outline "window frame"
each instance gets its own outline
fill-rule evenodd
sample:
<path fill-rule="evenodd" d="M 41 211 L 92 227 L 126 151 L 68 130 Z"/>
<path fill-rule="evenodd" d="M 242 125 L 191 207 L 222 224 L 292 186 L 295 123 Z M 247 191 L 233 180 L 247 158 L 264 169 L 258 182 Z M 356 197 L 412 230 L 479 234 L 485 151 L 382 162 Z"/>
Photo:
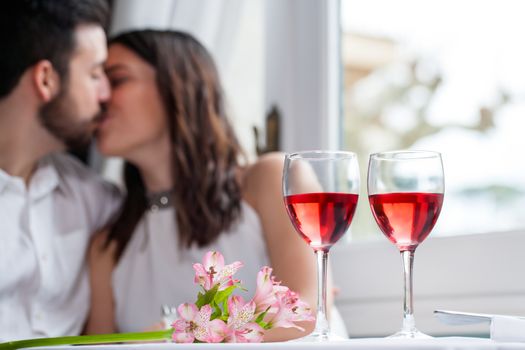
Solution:
<path fill-rule="evenodd" d="M 266 90 L 265 104 L 268 112 L 274 104 L 278 106 L 282 116 L 281 133 L 281 149 L 287 152 L 317 149 L 339 149 L 340 143 L 339 122 L 341 118 L 341 75 L 339 47 L 340 33 L 339 0 L 320 1 L 316 0 L 267 0 L 266 5 Z"/>

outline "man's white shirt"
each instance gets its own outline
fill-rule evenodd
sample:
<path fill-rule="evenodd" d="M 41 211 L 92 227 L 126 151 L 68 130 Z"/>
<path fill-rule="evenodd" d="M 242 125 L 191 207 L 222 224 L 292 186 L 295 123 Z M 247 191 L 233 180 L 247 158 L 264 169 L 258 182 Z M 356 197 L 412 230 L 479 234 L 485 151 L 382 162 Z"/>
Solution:
<path fill-rule="evenodd" d="M 104 227 L 114 216 L 120 205 L 120 195 L 117 189 L 103 180 L 72 157 L 65 154 L 55 154 L 42 159 L 27 186 L 21 178 L 11 176 L 0 169 L 0 341 L 37 337 L 45 337 L 80 334 L 89 309 L 89 284 L 87 272 L 86 255 L 91 235 Z"/>

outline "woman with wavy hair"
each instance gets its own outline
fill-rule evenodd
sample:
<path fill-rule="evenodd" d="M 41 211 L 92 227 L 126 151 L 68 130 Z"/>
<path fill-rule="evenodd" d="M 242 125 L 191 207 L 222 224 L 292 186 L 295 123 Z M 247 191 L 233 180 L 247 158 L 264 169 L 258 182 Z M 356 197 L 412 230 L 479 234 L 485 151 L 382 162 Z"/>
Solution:
<path fill-rule="evenodd" d="M 263 265 L 273 266 L 276 278 L 295 291 L 315 309 L 316 277 L 315 262 L 310 249 L 295 232 L 286 214 L 281 192 L 282 154 L 270 154 L 247 166 L 241 165 L 243 153 L 226 115 L 219 77 L 212 58 L 203 46 L 189 34 L 176 31 L 141 30 L 122 34 L 110 41 L 106 71 L 112 87 L 112 96 L 107 105 L 107 112 L 98 131 L 98 147 L 103 155 L 123 157 L 125 161 L 124 177 L 127 194 L 120 216 L 111 229 L 96 236 L 90 250 L 90 269 L 92 289 L 92 308 L 86 329 L 88 333 L 124 332 L 145 330 L 160 319 L 160 309 L 163 304 L 176 306 L 184 302 L 193 302 L 197 291 L 193 281 L 192 263 L 200 260 L 207 250 L 221 251 L 228 261 L 242 260 L 244 266 L 235 277 L 243 281 L 250 293 L 254 293 L 256 274 Z M 306 335 L 296 330 L 276 330 L 268 331 L 264 340 L 283 340 Z M 301 324 L 309 333 L 313 328 L 313 323 Z"/>

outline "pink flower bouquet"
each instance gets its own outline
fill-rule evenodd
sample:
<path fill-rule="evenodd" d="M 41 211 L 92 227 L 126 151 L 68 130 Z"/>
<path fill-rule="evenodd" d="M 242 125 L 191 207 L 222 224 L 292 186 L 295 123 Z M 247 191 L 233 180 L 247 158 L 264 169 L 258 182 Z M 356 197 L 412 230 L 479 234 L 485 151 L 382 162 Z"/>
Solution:
<path fill-rule="evenodd" d="M 244 290 L 240 281 L 232 277 L 243 265 L 240 261 L 225 266 L 223 254 L 211 250 L 205 256 L 202 264 L 198 263 L 193 265 L 195 272 L 194 282 L 202 288 L 195 303 L 183 303 L 177 307 L 178 317 L 168 330 L 148 332 L 45 338 L 15 341 L 0 344 L 0 350 L 15 349 L 40 346 L 48 346 L 70 344 L 74 345 L 122 342 L 171 340 L 178 343 L 205 342 L 209 343 L 230 342 L 259 342 L 263 340 L 265 331 L 277 327 L 304 329 L 296 324 L 298 322 L 315 320 L 308 305 L 300 299 L 298 294 L 275 280 L 270 267 L 265 266 L 258 272 L 256 292 L 252 299 L 247 301 L 241 296 L 232 294 L 237 290 Z"/>
<path fill-rule="evenodd" d="M 310 321 L 314 319 L 307 304 L 299 299 L 298 294 L 277 282 L 271 274 L 273 269 L 264 266 L 257 275 L 257 287 L 255 295 L 250 301 L 246 302 L 242 296 L 232 295 L 236 289 L 242 289 L 240 282 L 232 277 L 243 265 L 240 261 L 235 262 L 229 265 L 225 265 L 223 256 L 219 252 L 211 251 L 204 256 L 203 264 L 197 263 L 193 265 L 196 273 L 194 281 L 202 287 L 195 304 L 185 303 L 180 305 L 177 309 L 179 317 L 172 325 L 173 331 L 172 339 L 176 342 L 182 343 L 201 342 L 215 343 L 220 342 L 262 342 L 265 330 L 277 327 L 304 329 L 298 326 L 295 322 L 304 321 Z"/>

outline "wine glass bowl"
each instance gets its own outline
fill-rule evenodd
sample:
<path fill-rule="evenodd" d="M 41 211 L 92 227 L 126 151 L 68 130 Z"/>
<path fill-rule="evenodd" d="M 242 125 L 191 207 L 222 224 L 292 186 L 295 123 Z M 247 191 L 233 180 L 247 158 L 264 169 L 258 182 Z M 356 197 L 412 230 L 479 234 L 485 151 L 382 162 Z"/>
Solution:
<path fill-rule="evenodd" d="M 409 250 L 415 250 L 418 245 L 429 235 L 436 222 L 440 212 L 443 200 L 443 194 L 437 193 L 422 193 L 418 192 L 410 193 L 401 193 L 396 193 L 378 194 L 369 196 L 370 205 L 371 205 L 374 217 L 381 230 L 389 240 L 397 246 L 400 251 Z"/>
<path fill-rule="evenodd" d="M 319 341 L 340 340 L 343 339 L 331 333 L 326 315 L 327 264 L 329 250 L 347 231 L 353 218 L 358 201 L 359 185 L 359 169 L 356 155 L 350 152 L 332 151 L 305 151 L 286 155 L 283 173 L 283 196 L 287 212 L 294 227 L 298 233 L 317 255 L 318 287 L 317 315 L 314 332 L 300 340 L 307 341 Z"/>
<path fill-rule="evenodd" d="M 324 193 L 309 193 L 292 195 L 286 196 L 285 201 L 289 215 L 295 228 L 302 238 L 315 250 L 329 250 L 344 234 L 347 230 L 352 220 L 357 205 L 358 195 L 345 193 Z"/>
<path fill-rule="evenodd" d="M 367 182 L 370 206 L 375 220 L 383 233 L 399 250 L 403 258 L 404 281 L 404 313 L 402 330 L 391 337 L 401 338 L 425 338 L 430 337 L 417 330 L 413 314 L 412 281 L 412 273 L 414 253 L 419 244 L 425 240 L 433 228 L 440 214 L 444 196 L 444 176 L 441 156 L 438 152 L 422 151 L 394 151 L 372 154 L 370 157 Z"/>

